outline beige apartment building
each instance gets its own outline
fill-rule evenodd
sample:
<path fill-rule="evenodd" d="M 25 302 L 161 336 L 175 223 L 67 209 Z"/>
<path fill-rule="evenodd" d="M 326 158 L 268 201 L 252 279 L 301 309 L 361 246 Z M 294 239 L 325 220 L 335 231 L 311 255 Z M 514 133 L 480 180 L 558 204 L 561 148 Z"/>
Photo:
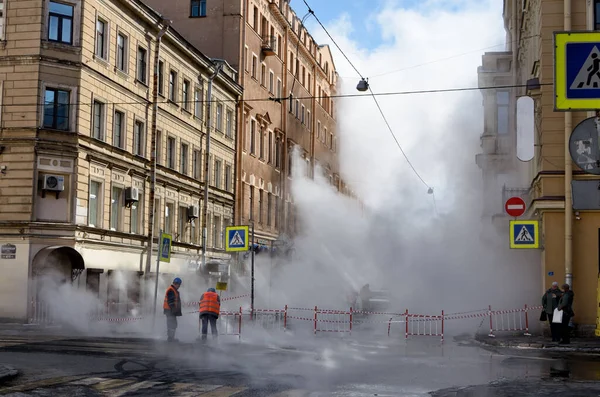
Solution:
<path fill-rule="evenodd" d="M 600 212 L 596 210 L 573 210 L 571 178 L 574 182 L 599 180 L 596 176 L 585 174 L 572 161 L 568 151 L 568 138 L 572 130 L 580 121 L 595 114 L 586 112 L 558 113 L 554 109 L 554 43 L 553 32 L 569 30 L 578 31 L 592 31 L 600 28 L 600 1 L 526 0 L 505 0 L 503 13 L 507 35 L 507 52 L 485 53 L 479 72 L 480 86 L 514 85 L 518 87 L 506 90 L 487 90 L 483 91 L 486 116 L 485 129 L 481 139 L 483 152 L 477 156 L 477 162 L 482 169 L 486 185 L 497 192 L 497 200 L 493 200 L 485 215 L 495 217 L 499 226 L 508 233 L 508 218 L 502 214 L 504 201 L 517 194 L 525 199 L 528 209 L 523 219 L 540 220 L 541 245 L 532 265 L 539 266 L 541 281 L 540 298 L 553 281 L 572 283 L 575 294 L 574 321 L 582 331 L 593 330 L 598 322 L 600 310 L 599 261 Z M 535 157 L 525 164 L 516 159 L 516 99 L 524 95 L 532 96 L 535 104 Z"/>
<path fill-rule="evenodd" d="M 347 194 L 351 192 L 339 176 L 335 106 L 331 96 L 335 95 L 338 77 L 329 47 L 317 44 L 304 27 L 287 0 L 169 0 L 143 0 L 173 21 L 173 25 L 193 44 L 209 56 L 226 59 L 239 72 L 238 83 L 244 87 L 243 103 L 238 112 L 239 128 L 235 222 L 239 224 L 254 224 L 258 244 L 268 246 L 282 234 L 293 235 L 298 225 L 290 192 L 291 170 L 291 154 L 294 147 L 298 147 L 312 176 L 317 163 L 336 188 Z"/>
<path fill-rule="evenodd" d="M 0 0 L 3 12 L 0 27 L 0 100 L 2 104 L 0 138 L 0 236 L 2 276 L 0 284 L 0 318 L 25 318 L 32 315 L 30 302 L 40 300 L 38 280 L 50 271 L 66 281 L 70 280 L 98 297 L 114 301 L 140 301 L 140 277 L 145 271 L 149 230 L 149 211 L 153 102 L 153 81 L 158 34 L 163 22 L 161 16 L 138 0 Z M 171 261 L 160 265 L 166 278 L 183 274 L 201 253 L 200 221 L 203 183 L 203 153 L 206 142 L 207 81 L 214 71 L 214 62 L 193 47 L 172 28 L 162 38 L 158 68 L 156 132 L 157 173 L 155 195 L 155 235 L 162 229 L 174 238 Z M 226 67 L 214 80 L 211 102 L 213 122 L 210 158 L 211 165 L 208 228 L 208 258 L 226 259 L 222 230 L 233 220 L 237 104 L 242 92 L 234 69 Z M 128 274 L 128 282 L 124 289 L 117 286 L 117 270 Z M 150 271 L 156 271 L 154 254 Z"/>

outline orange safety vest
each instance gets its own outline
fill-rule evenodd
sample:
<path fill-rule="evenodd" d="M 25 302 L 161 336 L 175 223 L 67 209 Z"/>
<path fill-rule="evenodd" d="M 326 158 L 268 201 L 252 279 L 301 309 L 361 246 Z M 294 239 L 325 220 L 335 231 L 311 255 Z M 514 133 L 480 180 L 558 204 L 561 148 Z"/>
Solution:
<path fill-rule="evenodd" d="M 177 303 L 179 300 L 179 293 L 177 289 L 176 289 L 171 285 L 166 291 L 164 299 L 163 308 L 163 309 L 168 310 L 172 309 L 171 308 L 168 303 L 168 294 L 171 289 L 174 292 L 175 296 L 175 304 L 176 306 L 174 310 L 177 310 Z"/>
<path fill-rule="evenodd" d="M 220 304 L 218 300 L 218 294 L 214 292 L 205 292 L 199 304 L 199 308 L 200 314 L 205 314 L 210 313 L 214 314 L 219 315 L 220 311 Z"/>

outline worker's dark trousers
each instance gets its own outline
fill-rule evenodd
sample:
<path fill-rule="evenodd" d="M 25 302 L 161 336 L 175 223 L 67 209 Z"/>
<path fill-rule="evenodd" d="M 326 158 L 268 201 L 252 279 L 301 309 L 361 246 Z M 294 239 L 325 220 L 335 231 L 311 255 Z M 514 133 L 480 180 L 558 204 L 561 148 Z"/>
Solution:
<path fill-rule="evenodd" d="M 170 314 L 166 314 L 167 326 L 167 333 L 168 341 L 173 341 L 175 336 L 176 330 L 178 325 L 176 316 Z"/>
<path fill-rule="evenodd" d="M 201 331 L 202 335 L 202 339 L 207 339 L 208 325 L 210 321 L 211 332 L 214 338 L 218 336 L 217 326 L 216 321 L 217 323 L 218 316 L 217 316 L 213 314 L 203 314 L 199 316 L 202 323 L 202 327 Z"/>

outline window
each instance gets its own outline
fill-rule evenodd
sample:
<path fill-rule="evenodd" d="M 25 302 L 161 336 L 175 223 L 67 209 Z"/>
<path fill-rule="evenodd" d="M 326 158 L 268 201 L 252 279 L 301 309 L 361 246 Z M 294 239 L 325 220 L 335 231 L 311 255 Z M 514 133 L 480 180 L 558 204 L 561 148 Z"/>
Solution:
<path fill-rule="evenodd" d="M 268 193 L 267 196 L 267 226 L 271 226 L 272 222 L 272 197 L 271 193 Z"/>
<path fill-rule="evenodd" d="M 273 132 L 271 131 L 269 131 L 268 142 L 268 162 L 271 163 L 272 161 L 273 143 Z"/>
<path fill-rule="evenodd" d="M 279 201 L 280 201 L 279 197 L 276 197 L 275 200 L 275 208 L 274 227 L 277 228 L 278 228 L 279 222 L 278 223 L 279 215 Z"/>
<path fill-rule="evenodd" d="M 276 96 L 277 98 L 281 98 L 282 94 L 282 82 L 278 77 L 277 82 L 277 87 Z"/>
<path fill-rule="evenodd" d="M 263 63 L 261 66 L 261 72 L 260 83 L 262 86 L 266 86 L 266 65 Z"/>
<path fill-rule="evenodd" d="M 280 138 L 278 137 L 276 137 L 275 150 L 275 166 L 278 168 L 282 167 L 281 166 L 281 147 L 282 147 Z"/>
<path fill-rule="evenodd" d="M 326 142 L 327 134 L 327 129 L 325 126 L 324 131 L 324 132 L 322 136 L 322 143 L 325 143 Z"/>
<path fill-rule="evenodd" d="M 294 105 L 293 98 L 293 93 L 290 92 L 289 97 L 289 112 L 292 113 L 293 113 L 293 103 Z"/>
<path fill-rule="evenodd" d="M 180 164 L 180 172 L 185 175 L 188 175 L 188 158 L 189 160 L 188 154 L 189 146 L 186 144 L 181 143 Z"/>
<path fill-rule="evenodd" d="M 269 92 L 273 94 L 274 92 L 274 75 L 273 71 L 270 71 L 269 78 Z"/>
<path fill-rule="evenodd" d="M 304 124 L 305 122 L 305 106 L 303 105 L 301 105 L 301 123 Z"/>
<path fill-rule="evenodd" d="M 251 77 L 255 79 L 257 78 L 257 64 L 258 60 L 256 55 L 253 54 L 252 58 L 251 73 Z"/>
<path fill-rule="evenodd" d="M 183 93 L 182 91 L 183 99 L 183 103 L 184 109 L 189 111 L 190 103 L 189 93 L 190 87 L 190 82 L 186 80 L 184 80 L 183 85 Z"/>
<path fill-rule="evenodd" d="M 179 206 L 178 213 L 178 231 L 177 240 L 182 242 L 186 242 L 186 235 L 185 231 L 187 222 L 188 222 L 187 211 L 187 206 Z"/>
<path fill-rule="evenodd" d="M 307 111 L 306 118 L 306 123 L 305 123 L 309 132 L 311 129 L 311 112 L 309 111 Z"/>
<path fill-rule="evenodd" d="M 96 57 L 102 58 L 103 59 L 107 59 L 107 43 L 106 41 L 108 36 L 107 27 L 107 23 L 101 19 L 97 19 L 96 26 L 96 49 L 95 53 Z"/>
<path fill-rule="evenodd" d="M 194 113 L 196 118 L 201 119 L 202 117 L 202 105 L 203 107 L 202 94 L 201 92 L 198 88 L 195 92 L 194 102 L 195 106 Z"/>
<path fill-rule="evenodd" d="M 321 122 L 319 121 L 317 121 L 317 125 L 316 138 L 318 139 L 320 138 L 321 130 Z"/>
<path fill-rule="evenodd" d="M 250 152 L 251 154 L 255 154 L 255 150 L 256 130 L 256 121 L 252 119 L 250 123 L 250 143 L 249 141 L 250 147 Z"/>
<path fill-rule="evenodd" d="M 221 220 L 220 216 L 214 216 L 213 220 L 212 229 L 212 239 L 213 247 L 216 248 L 221 248 L 221 243 L 220 245 L 221 240 L 220 236 L 221 232 Z"/>
<path fill-rule="evenodd" d="M 88 225 L 92 227 L 101 227 L 101 213 L 102 205 L 101 201 L 102 195 L 102 182 L 92 181 L 90 182 L 89 197 L 89 204 Z"/>
<path fill-rule="evenodd" d="M 93 104 L 93 119 L 92 138 L 103 141 L 104 139 L 104 120 L 105 104 L 96 100 L 95 100 Z"/>
<path fill-rule="evenodd" d="M 332 149 L 333 147 L 333 133 L 330 133 L 329 136 L 329 149 Z"/>
<path fill-rule="evenodd" d="M 194 150 L 193 155 L 193 178 L 199 180 L 201 177 L 201 151 L 199 150 Z"/>
<path fill-rule="evenodd" d="M 265 158 L 265 154 L 264 135 L 262 128 L 262 126 L 259 132 L 259 156 L 262 160 L 263 159 Z"/>
<path fill-rule="evenodd" d="M 244 56 L 245 70 L 248 71 L 249 71 L 248 65 L 249 63 L 248 48 L 246 45 L 244 51 Z"/>
<path fill-rule="evenodd" d="M 231 192 L 232 188 L 231 180 L 232 176 L 232 170 L 231 165 L 226 165 L 225 168 L 225 173 L 224 178 L 225 176 L 224 184 L 224 188 L 226 191 Z"/>
<path fill-rule="evenodd" d="M 44 115 L 43 126 L 46 128 L 50 128 L 60 130 L 69 130 L 70 95 L 70 91 L 48 88 L 45 91 Z"/>
<path fill-rule="evenodd" d="M 298 99 L 296 99 L 295 104 L 295 117 L 298 118 L 299 118 L 299 110 L 300 106 L 299 108 L 300 103 Z"/>
<path fill-rule="evenodd" d="M 177 74 L 176 72 L 171 70 L 169 76 L 169 100 L 173 102 L 175 102 L 176 101 L 177 87 L 176 88 L 177 80 Z"/>
<path fill-rule="evenodd" d="M 226 112 L 226 135 L 229 139 L 233 137 L 233 111 L 228 109 Z"/>
<path fill-rule="evenodd" d="M 162 159 L 163 161 L 163 146 L 162 135 L 162 131 L 158 130 L 156 132 L 156 160 L 157 164 L 161 165 L 163 164 Z"/>
<path fill-rule="evenodd" d="M 162 213 L 161 208 L 160 198 L 156 197 L 154 203 L 154 235 L 158 235 L 160 231 L 161 227 L 161 217 Z"/>
<path fill-rule="evenodd" d="M 115 111 L 114 115 L 113 138 L 113 145 L 119 148 L 124 148 L 124 129 L 126 124 L 125 119 L 125 114 L 120 111 Z"/>
<path fill-rule="evenodd" d="M 127 72 L 127 37 L 120 33 L 117 36 L 117 54 L 116 65 L 119 71 Z"/>
<path fill-rule="evenodd" d="M 197 232 L 196 221 L 192 219 L 193 220 L 190 220 L 188 219 L 190 230 L 190 242 L 193 244 L 197 244 L 198 240 Z"/>
<path fill-rule="evenodd" d="M 137 80 L 144 84 L 148 83 L 147 82 L 147 50 L 141 47 L 138 47 L 137 64 Z"/>
<path fill-rule="evenodd" d="M 164 96 L 164 63 L 163 61 L 159 61 L 158 66 L 158 91 L 159 95 Z"/>
<path fill-rule="evenodd" d="M 73 26 L 74 6 L 60 3 L 53 1 L 49 1 L 49 8 L 48 33 L 48 40 L 68 44 L 73 44 Z"/>
<path fill-rule="evenodd" d="M 509 134 L 509 104 L 510 100 L 508 91 L 499 91 L 496 93 L 497 109 L 497 134 Z"/>
<path fill-rule="evenodd" d="M 258 32 L 258 7 L 256 6 L 254 6 L 253 11 L 253 26 L 254 30 Z"/>
<path fill-rule="evenodd" d="M 219 131 L 223 131 L 223 104 L 219 102 L 216 106 L 216 129 Z"/>
<path fill-rule="evenodd" d="M 261 223 L 263 222 L 263 190 L 259 190 L 258 207 L 258 222 Z"/>
<path fill-rule="evenodd" d="M 249 219 L 252 220 L 253 220 L 254 216 L 253 212 L 254 202 L 254 186 L 249 186 L 250 191 L 249 198 Z"/>
<path fill-rule="evenodd" d="M 131 203 L 131 208 L 130 233 L 135 234 L 140 234 L 141 230 L 142 218 L 142 205 L 144 201 L 142 197 L 142 193 L 139 193 L 139 201 Z"/>
<path fill-rule="evenodd" d="M 206 0 L 191 0 L 191 9 L 190 16 L 193 17 L 205 17 L 206 15 Z"/>
<path fill-rule="evenodd" d="M 144 156 L 145 152 L 144 148 L 145 142 L 145 138 L 144 123 L 136 120 L 134 126 L 133 155 Z"/>
<path fill-rule="evenodd" d="M 122 215 L 123 189 L 117 186 L 113 186 L 111 194 L 110 217 L 110 229 L 114 231 L 118 231 L 121 229 Z"/>
<path fill-rule="evenodd" d="M 5 21 L 4 4 L 4 0 L 0 0 L 0 40 L 5 40 L 5 28 L 4 30 L 5 25 Z"/>
<path fill-rule="evenodd" d="M 222 172 L 222 161 L 220 160 L 215 160 L 214 179 L 214 186 L 219 189 L 221 188 Z"/>
<path fill-rule="evenodd" d="M 176 142 L 175 138 L 171 137 L 168 137 L 167 142 L 167 155 L 166 166 L 171 169 L 175 169 L 175 160 L 176 152 L 175 154 L 176 148 Z"/>
<path fill-rule="evenodd" d="M 173 223 L 175 214 L 174 213 L 174 204 L 172 203 L 167 203 L 165 206 L 165 218 L 164 229 L 164 233 L 169 234 L 171 234 L 173 230 Z"/>

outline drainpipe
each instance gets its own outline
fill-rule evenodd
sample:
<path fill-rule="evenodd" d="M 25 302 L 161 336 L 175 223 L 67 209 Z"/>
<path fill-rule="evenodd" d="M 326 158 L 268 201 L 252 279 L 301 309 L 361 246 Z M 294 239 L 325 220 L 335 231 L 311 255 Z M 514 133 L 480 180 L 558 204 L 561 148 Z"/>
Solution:
<path fill-rule="evenodd" d="M 158 83 L 159 61 L 161 40 L 171 24 L 171 20 L 163 20 L 163 26 L 157 35 L 157 41 L 154 62 L 153 85 L 153 93 L 152 106 L 153 104 L 152 119 L 151 150 L 151 180 L 149 196 L 149 210 L 148 237 L 147 254 L 145 268 L 145 275 L 147 278 L 151 270 L 154 233 L 154 207 L 156 180 L 157 158 L 156 154 L 157 144 L 156 140 L 157 128 L 158 96 Z"/>
<path fill-rule="evenodd" d="M 572 129 L 572 113 L 566 111 L 564 123 L 564 150 L 565 172 L 565 176 L 564 180 L 565 184 L 565 245 L 565 282 L 573 288 L 572 283 L 573 276 L 572 263 L 572 226 L 573 222 L 572 201 L 572 192 L 571 188 L 572 178 L 572 162 L 569 150 L 569 142 Z M 564 31 L 571 31 L 571 0 L 564 0 Z"/>
<path fill-rule="evenodd" d="M 215 66 L 215 70 L 209 79 L 208 83 L 206 120 L 206 146 L 205 153 L 204 176 L 203 212 L 202 217 L 202 269 L 206 269 L 207 234 L 207 226 L 208 204 L 209 193 L 210 173 L 210 146 L 212 123 L 212 92 L 213 80 L 216 78 L 223 67 L 225 61 L 221 60 L 213 59 Z"/>

